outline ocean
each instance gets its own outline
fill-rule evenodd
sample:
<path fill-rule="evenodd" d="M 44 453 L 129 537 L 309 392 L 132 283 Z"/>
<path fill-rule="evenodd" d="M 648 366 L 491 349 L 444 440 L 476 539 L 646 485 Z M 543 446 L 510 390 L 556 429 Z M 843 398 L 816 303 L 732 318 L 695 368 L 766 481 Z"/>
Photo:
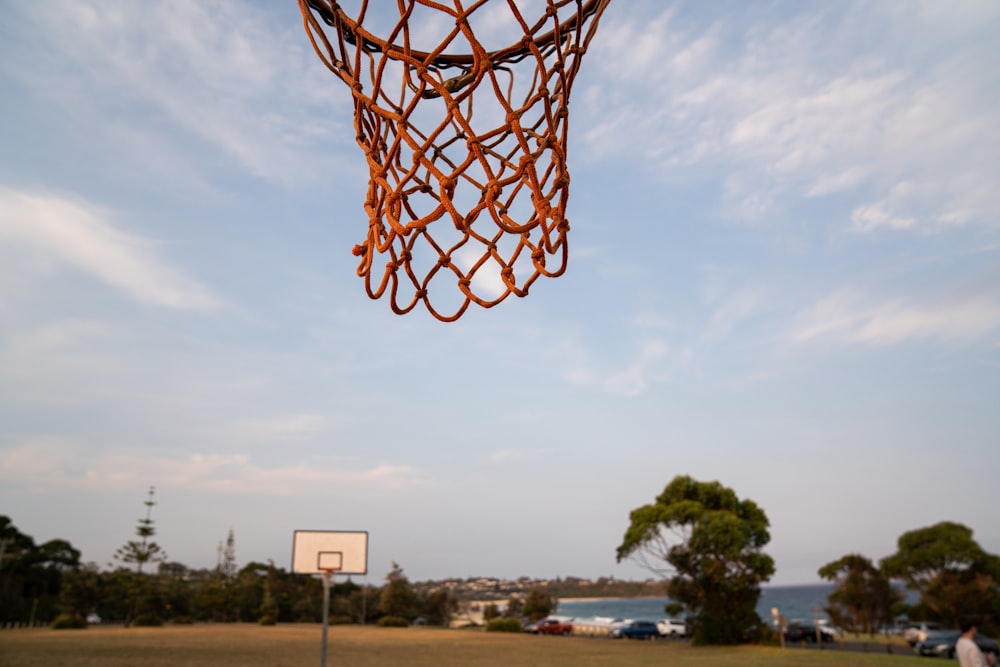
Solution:
<path fill-rule="evenodd" d="M 789 620 L 812 620 L 817 609 L 820 619 L 828 619 L 823 609 L 827 602 L 827 597 L 833 588 L 832 583 L 789 586 L 762 586 L 762 593 L 757 606 L 758 615 L 767 623 L 772 617 L 772 607 Z M 579 618 L 604 617 L 655 621 L 667 617 L 663 607 L 671 600 L 665 597 L 643 597 L 639 598 L 610 598 L 560 601 L 555 615 Z"/>

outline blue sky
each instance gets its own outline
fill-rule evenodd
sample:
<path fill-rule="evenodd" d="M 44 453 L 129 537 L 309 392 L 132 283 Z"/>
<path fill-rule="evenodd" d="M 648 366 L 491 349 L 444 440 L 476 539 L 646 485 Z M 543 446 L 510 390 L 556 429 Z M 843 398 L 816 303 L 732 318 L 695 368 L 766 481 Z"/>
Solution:
<path fill-rule="evenodd" d="M 52 2 L 0 2 L 0 511 L 39 542 L 62 536 L 102 566 L 133 533 L 148 486 L 155 485 L 157 538 L 171 559 L 196 567 L 214 566 L 217 545 L 233 529 L 239 563 L 269 559 L 289 568 L 294 529 L 370 530 L 370 578 L 377 583 L 396 560 L 413 580 L 457 576 L 648 576 L 638 565 L 613 560 L 631 509 L 651 501 L 678 473 L 721 482 L 763 506 L 771 521 L 777 584 L 812 582 L 820 566 L 853 551 L 878 559 L 893 552 L 900 533 L 947 519 L 967 524 L 985 549 L 1000 553 L 1000 161 L 1000 5 L 994 2 L 694 3 L 612 2 L 574 87 L 570 120 L 570 261 L 565 276 L 536 282 L 529 295 L 444 325 L 420 310 L 401 317 L 365 295 L 350 249 L 364 238 L 367 169 L 354 139 L 351 97 L 311 51 L 295 2 Z"/>

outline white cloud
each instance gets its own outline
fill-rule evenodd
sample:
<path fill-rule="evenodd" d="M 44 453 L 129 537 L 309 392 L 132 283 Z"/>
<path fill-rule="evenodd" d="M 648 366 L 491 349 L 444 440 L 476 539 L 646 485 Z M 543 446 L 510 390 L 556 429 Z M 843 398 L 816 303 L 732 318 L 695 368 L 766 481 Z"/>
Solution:
<path fill-rule="evenodd" d="M 1000 300 L 994 295 L 969 295 L 955 299 L 940 300 L 926 303 L 908 303 L 902 300 L 896 300 L 886 303 L 874 303 L 856 291 L 845 289 L 831 294 L 800 315 L 790 335 L 791 341 L 800 343 L 823 338 L 866 344 L 890 344 L 917 338 L 935 338 L 940 340 L 964 342 L 981 337 L 1000 328 Z"/>
<path fill-rule="evenodd" d="M 195 454 L 181 458 L 127 453 L 92 453 L 94 448 L 63 440 L 38 437 L 0 450 L 0 478 L 9 483 L 26 484 L 37 490 L 75 489 L 80 490 L 117 490 L 141 487 L 154 478 L 159 485 L 230 495 L 244 494 L 282 496 L 332 488 L 378 490 L 390 492 L 427 484 L 420 472 L 411 466 L 383 464 L 360 469 L 303 463 L 278 466 L 261 466 L 244 455 Z"/>
<path fill-rule="evenodd" d="M 0 189 L 0 244 L 14 247 L 17 252 L 28 251 L 50 257 L 83 271 L 143 303 L 172 308 L 195 310 L 213 310 L 220 306 L 218 299 L 207 289 L 158 257 L 149 241 L 122 231 L 111 223 L 111 214 L 91 204 L 51 195 L 26 193 Z"/>

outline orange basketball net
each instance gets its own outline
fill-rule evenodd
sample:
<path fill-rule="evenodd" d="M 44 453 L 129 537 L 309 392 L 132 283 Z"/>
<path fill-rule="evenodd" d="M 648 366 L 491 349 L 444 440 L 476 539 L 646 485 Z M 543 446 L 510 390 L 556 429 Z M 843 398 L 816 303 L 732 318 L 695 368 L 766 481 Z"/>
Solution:
<path fill-rule="evenodd" d="M 456 321 L 473 302 L 488 309 L 512 294 L 524 297 L 538 276 L 557 277 L 566 270 L 568 222 L 566 218 L 569 178 L 566 162 L 568 103 L 571 86 L 599 19 L 610 0 L 545 0 L 541 16 L 525 17 L 515 0 L 454 0 L 447 7 L 443 0 L 355 0 L 361 6 L 351 17 L 335 0 L 298 0 L 311 43 L 326 66 L 350 87 L 355 103 L 355 136 L 366 157 L 371 177 L 364 207 L 370 217 L 367 238 L 353 249 L 370 298 L 379 298 L 388 290 L 393 312 L 404 315 L 421 302 L 440 321 Z M 383 26 L 384 40 L 363 28 L 370 4 L 399 17 L 394 26 Z M 492 35 L 501 10 L 516 38 L 491 52 L 482 41 Z M 418 51 L 419 39 L 434 26 L 445 26 L 430 46 Z M 384 270 L 375 255 L 384 257 Z"/>

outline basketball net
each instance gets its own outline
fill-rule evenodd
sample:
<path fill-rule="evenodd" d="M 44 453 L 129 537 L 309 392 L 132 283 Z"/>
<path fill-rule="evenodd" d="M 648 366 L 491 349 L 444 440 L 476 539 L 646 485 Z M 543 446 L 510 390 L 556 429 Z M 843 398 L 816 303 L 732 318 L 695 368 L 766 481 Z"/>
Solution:
<path fill-rule="evenodd" d="M 361 6 L 350 14 L 336 0 L 298 0 L 310 41 L 322 62 L 350 88 L 354 99 L 356 140 L 366 156 L 370 178 L 364 207 L 369 217 L 367 237 L 352 250 L 360 260 L 357 270 L 371 299 L 388 294 L 393 312 L 407 314 L 421 301 L 436 319 L 454 322 L 473 302 L 488 309 L 512 294 L 523 298 L 539 276 L 556 277 L 564 273 L 568 259 L 566 210 L 569 184 L 566 157 L 569 94 L 583 56 L 609 0 L 542 0 L 541 18 L 522 15 L 523 0 L 454 0 L 446 6 L 441 0 L 354 1 Z M 379 38 L 364 27 L 370 3 L 394 16 Z M 491 51 L 484 42 L 503 18 L 514 38 Z M 421 42 L 433 26 L 444 26 L 425 47 Z"/>

